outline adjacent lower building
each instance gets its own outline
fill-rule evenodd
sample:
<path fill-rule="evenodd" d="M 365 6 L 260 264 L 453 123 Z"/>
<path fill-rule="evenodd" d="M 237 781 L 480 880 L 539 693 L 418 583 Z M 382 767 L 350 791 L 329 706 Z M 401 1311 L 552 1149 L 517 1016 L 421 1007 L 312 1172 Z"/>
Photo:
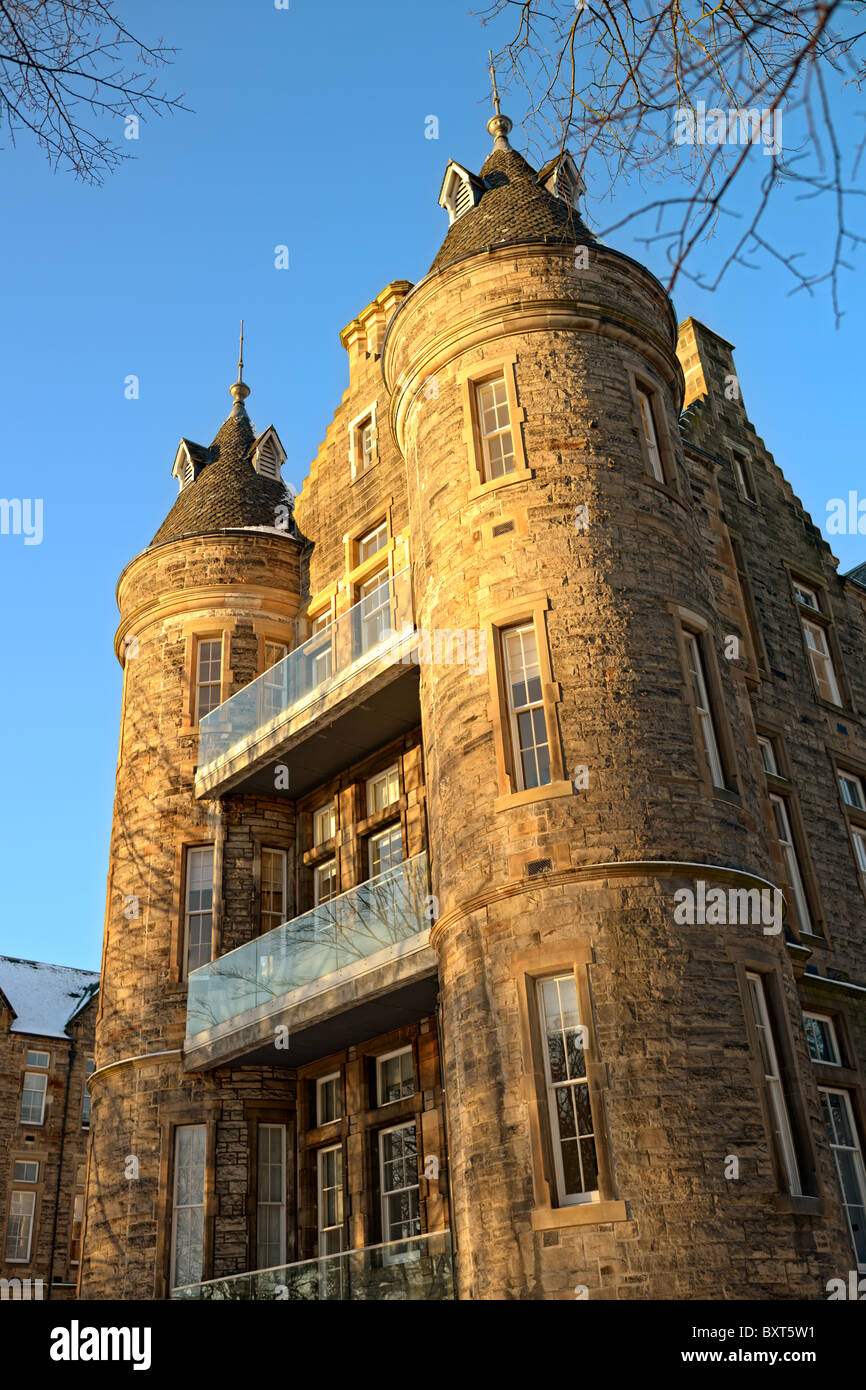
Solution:
<path fill-rule="evenodd" d="M 667 293 L 647 268 L 595 239 L 579 215 L 580 179 L 567 152 L 537 171 L 509 144 L 510 121 L 497 114 L 488 127 L 495 145 L 478 174 L 451 160 L 439 196 L 450 230 L 420 283 L 394 280 L 343 330 L 350 380 L 297 500 L 281 481 L 286 455 L 275 428 L 253 428 L 241 372 L 230 414 L 209 447 L 182 438 L 173 466 L 179 493 L 160 531 L 120 576 L 117 651 L 125 677 L 92 1101 L 93 1124 L 80 1293 L 83 1298 L 460 1299 L 826 1298 L 827 1283 L 866 1262 L 863 1081 L 866 1058 L 866 567 L 844 576 L 748 417 L 729 342 L 691 318 L 679 325 Z"/>
<path fill-rule="evenodd" d="M 86 1084 L 94 1065 L 94 1038 L 99 976 L 91 971 L 0 956 L 0 1212 L 2 1216 L 2 1245 L 0 1249 L 0 1299 L 69 1299 L 75 1296 L 80 1261 L 86 1169 L 86 1150 L 90 1119 L 90 1097 Z"/>

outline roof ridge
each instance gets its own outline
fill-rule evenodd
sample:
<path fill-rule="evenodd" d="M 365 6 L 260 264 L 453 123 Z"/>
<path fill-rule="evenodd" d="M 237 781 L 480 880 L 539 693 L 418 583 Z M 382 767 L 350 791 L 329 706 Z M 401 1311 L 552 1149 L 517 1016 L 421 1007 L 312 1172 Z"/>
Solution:
<path fill-rule="evenodd" d="M 4 954 L 0 954 L 0 961 L 5 961 L 15 964 L 45 967 L 58 970 L 71 971 L 76 973 L 93 975 L 98 978 L 100 972 L 84 967 L 77 967 L 65 965 L 55 962 L 34 960 L 27 958 L 18 958 Z"/>

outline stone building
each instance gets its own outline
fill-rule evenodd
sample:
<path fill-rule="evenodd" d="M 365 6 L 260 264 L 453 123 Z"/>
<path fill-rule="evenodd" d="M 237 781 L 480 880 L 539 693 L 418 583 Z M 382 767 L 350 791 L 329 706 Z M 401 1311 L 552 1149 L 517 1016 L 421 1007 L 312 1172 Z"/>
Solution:
<path fill-rule="evenodd" d="M 866 1006 L 866 569 L 844 576 L 748 418 L 729 343 L 693 319 L 679 325 L 662 286 L 640 263 L 594 239 L 579 215 L 580 179 L 567 153 L 536 172 L 509 144 L 510 121 L 497 114 L 488 127 L 495 144 L 478 174 L 451 160 L 439 196 L 450 226 L 431 270 L 416 284 L 394 280 L 343 330 L 350 380 L 295 504 L 280 479 L 285 454 L 276 431 L 251 426 L 240 372 L 231 413 L 208 448 L 182 438 L 173 466 L 180 492 L 162 528 L 120 576 L 117 648 L 124 679 L 80 1292 L 83 1297 L 574 1299 L 825 1298 L 827 1282 L 866 1261 L 862 1151 Z"/>
<path fill-rule="evenodd" d="M 0 1216 L 2 1223 L 0 1254 L 0 1298 L 63 1299 L 74 1298 L 80 1259 L 90 1101 L 85 1082 L 94 1065 L 94 1041 L 98 976 L 90 971 L 0 956 Z"/>

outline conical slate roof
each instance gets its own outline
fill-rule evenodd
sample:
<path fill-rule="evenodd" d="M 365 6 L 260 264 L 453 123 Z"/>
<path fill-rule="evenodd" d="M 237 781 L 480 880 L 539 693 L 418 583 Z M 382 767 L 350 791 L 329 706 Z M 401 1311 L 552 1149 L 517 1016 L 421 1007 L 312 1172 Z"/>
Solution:
<path fill-rule="evenodd" d="M 594 240 L 575 208 L 550 192 L 538 182 L 536 172 L 524 157 L 510 147 L 494 149 L 485 162 L 480 175 L 483 191 L 478 203 L 459 217 L 450 227 L 443 244 L 431 267 L 431 271 L 439 270 L 459 259 L 495 246 L 541 243 L 576 244 Z"/>
<path fill-rule="evenodd" d="M 866 562 L 863 562 L 846 573 L 844 577 L 848 578 L 862 587 L 866 589 Z"/>
<path fill-rule="evenodd" d="M 292 499 L 283 481 L 263 477 L 254 469 L 251 460 L 256 434 L 242 401 L 237 400 L 230 414 L 221 427 L 207 451 L 202 451 L 204 460 L 198 468 L 196 479 L 183 488 L 151 544 L 156 545 L 189 535 L 204 534 L 228 528 L 275 527 L 277 523 L 277 507 L 292 507 Z"/>

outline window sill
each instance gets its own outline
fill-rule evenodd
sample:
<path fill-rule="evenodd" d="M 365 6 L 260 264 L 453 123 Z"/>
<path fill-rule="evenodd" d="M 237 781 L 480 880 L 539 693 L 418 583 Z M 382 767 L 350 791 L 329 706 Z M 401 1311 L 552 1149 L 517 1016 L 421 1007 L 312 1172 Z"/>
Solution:
<path fill-rule="evenodd" d="M 837 717 L 842 716 L 850 720 L 855 720 L 859 717 L 852 708 L 835 703 L 831 701 L 827 700 L 816 693 L 816 703 L 823 709 Z"/>
<path fill-rule="evenodd" d="M 739 792 L 729 787 L 720 787 L 713 784 L 713 797 L 726 803 L 738 805 L 742 804 L 742 798 Z"/>
<path fill-rule="evenodd" d="M 402 796 L 395 801 L 355 823 L 355 830 L 358 837 L 362 836 L 378 829 L 399 821 L 402 813 L 408 803 Z"/>
<path fill-rule="evenodd" d="M 819 932 L 799 931 L 800 943 L 812 952 L 816 946 L 826 949 L 831 949 L 826 936 Z"/>
<path fill-rule="evenodd" d="M 336 1144 L 343 1136 L 343 1117 L 317 1125 L 309 1130 L 306 1135 L 306 1145 L 308 1149 L 325 1144 Z"/>
<path fill-rule="evenodd" d="M 174 978 L 170 978 L 168 983 L 165 988 L 165 997 L 181 998 L 188 993 L 188 975 L 179 978 L 176 974 Z M 219 958 L 214 955 L 213 960 Z"/>
<path fill-rule="evenodd" d="M 841 1062 L 818 1061 L 812 1058 L 813 1065 L 818 1082 L 830 1085 L 855 1086 L 859 1085 L 857 1069 L 846 1066 Z"/>
<path fill-rule="evenodd" d="M 767 783 L 770 790 L 774 790 L 784 794 L 791 792 L 794 786 L 790 780 L 779 773 L 774 774 L 765 772 Z"/>
<path fill-rule="evenodd" d="M 532 788 L 517 792 L 507 793 L 496 798 L 494 802 L 494 812 L 520 807 L 540 801 L 567 796 L 575 794 L 571 781 L 557 781 L 541 787 Z"/>
<path fill-rule="evenodd" d="M 822 1198 L 811 1196 L 795 1196 L 788 1194 L 777 1193 L 772 1195 L 771 1202 L 776 1211 L 783 1213 L 810 1216 L 824 1216 L 824 1204 Z"/>
<path fill-rule="evenodd" d="M 358 482 L 370 476 L 380 462 L 380 457 L 377 455 L 366 468 L 359 468 L 350 462 L 350 475 L 352 484 Z"/>
<path fill-rule="evenodd" d="M 387 568 L 388 562 L 396 547 L 396 543 L 394 537 L 389 537 L 385 545 L 361 562 L 354 566 L 346 577 L 346 584 L 350 589 L 358 586 Z M 392 579 L 392 575 L 388 572 L 387 579 Z M 338 613 L 338 617 L 343 616 L 342 612 Z"/>
<path fill-rule="evenodd" d="M 336 834 L 326 841 L 312 847 L 303 853 L 303 863 L 306 868 L 328 861 L 336 856 L 338 844 L 338 838 Z"/>
<path fill-rule="evenodd" d="M 522 467 L 500 477 L 494 478 L 482 483 L 476 483 L 471 486 L 468 500 L 473 501 L 516 483 L 530 481 L 532 477 L 532 470 L 528 467 Z"/>
<path fill-rule="evenodd" d="M 806 962 L 813 953 L 811 947 L 797 940 L 786 938 L 785 945 L 790 952 L 802 957 L 802 966 Z"/>
<path fill-rule="evenodd" d="M 531 1213 L 532 1230 L 545 1231 L 564 1228 L 616 1222 L 627 1220 L 626 1202 L 622 1201 L 602 1201 L 557 1208 L 536 1208 Z"/>

